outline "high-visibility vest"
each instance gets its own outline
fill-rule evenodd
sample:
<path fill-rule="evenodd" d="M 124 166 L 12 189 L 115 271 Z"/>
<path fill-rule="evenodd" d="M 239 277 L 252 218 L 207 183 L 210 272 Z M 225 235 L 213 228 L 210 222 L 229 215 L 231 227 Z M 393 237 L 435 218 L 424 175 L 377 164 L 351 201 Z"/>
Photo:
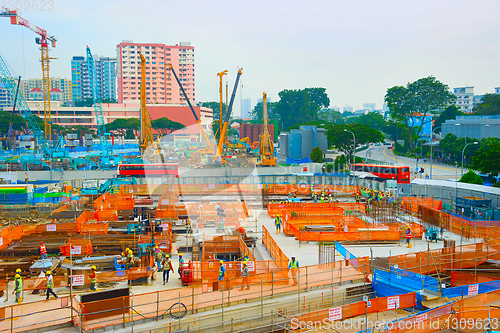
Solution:
<path fill-rule="evenodd" d="M 47 288 L 52 288 L 53 279 L 51 275 L 50 274 L 47 278 Z"/>
<path fill-rule="evenodd" d="M 244 266 L 242 270 L 242 275 L 245 277 L 249 276 L 249 274 L 248 267 L 246 266 Z"/>
<path fill-rule="evenodd" d="M 96 273 L 95 271 L 91 271 L 91 274 L 90 272 L 89 276 L 91 279 L 91 283 L 96 283 Z"/>
<path fill-rule="evenodd" d="M 163 253 L 160 249 L 156 249 L 155 252 L 156 257 L 157 259 L 161 259 L 163 257 Z"/>
<path fill-rule="evenodd" d="M 406 237 L 407 239 L 411 239 L 412 237 L 411 229 L 407 229 L 406 233 Z"/>
<path fill-rule="evenodd" d="M 15 280 L 17 287 L 15 291 L 18 292 L 22 292 L 23 288 L 23 282 L 21 277 L 17 278 Z"/>
<path fill-rule="evenodd" d="M 278 215 L 275 219 L 275 222 L 276 226 L 280 226 L 281 222 L 281 219 Z"/>
<path fill-rule="evenodd" d="M 219 272 L 219 277 L 222 276 L 224 276 L 225 272 L 225 267 L 222 265 L 220 265 Z"/>
<path fill-rule="evenodd" d="M 290 268 L 296 268 L 294 269 L 298 268 L 298 261 L 296 260 L 291 260 L 290 263 Z"/>
<path fill-rule="evenodd" d="M 39 248 L 40 253 L 43 255 L 43 254 L 47 254 L 47 251 L 45 245 L 40 245 Z"/>

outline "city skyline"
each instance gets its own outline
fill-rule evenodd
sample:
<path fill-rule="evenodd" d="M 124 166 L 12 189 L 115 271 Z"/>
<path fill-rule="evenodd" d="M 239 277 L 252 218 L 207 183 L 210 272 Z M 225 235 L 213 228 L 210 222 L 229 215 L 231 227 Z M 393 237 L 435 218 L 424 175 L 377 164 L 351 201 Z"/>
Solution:
<path fill-rule="evenodd" d="M 500 8 L 500 4 L 493 1 L 477 1 L 473 6 L 463 1 L 423 1 L 410 5 L 395 1 L 343 3 L 317 0 L 313 5 L 302 8 L 298 2 L 277 1 L 266 4 L 266 11 L 260 11 L 260 2 L 250 2 L 233 6 L 224 1 L 206 2 L 192 0 L 190 4 L 190 16 L 179 15 L 187 10 L 183 3 L 167 4 L 157 1 L 150 1 L 147 6 L 136 6 L 130 1 L 70 3 L 57 2 L 51 12 L 24 11 L 21 15 L 58 38 L 57 48 L 51 49 L 51 56 L 59 59 L 51 61 L 51 77 L 70 77 L 67 63 L 74 54 L 84 54 L 85 46 L 89 45 L 95 54 L 114 56 L 116 45 L 125 38 L 138 42 L 154 42 L 172 44 L 187 40 L 197 49 L 196 64 L 196 101 L 218 101 L 217 71 L 229 70 L 227 80 L 231 90 L 238 66 L 244 68 L 243 75 L 245 86 L 242 97 L 235 100 L 235 110 L 241 110 L 240 101 L 247 98 L 255 99 L 265 90 L 274 101 L 279 100 L 277 93 L 284 89 L 302 89 L 306 87 L 325 87 L 332 105 L 350 105 L 359 110 L 366 101 L 382 105 L 386 89 L 432 75 L 450 87 L 475 86 L 476 94 L 493 93 L 493 87 L 498 87 L 500 70 L 495 65 L 499 47 L 494 41 L 498 40 L 499 29 L 495 14 Z M 41 76 L 38 47 L 33 41 L 36 36 L 23 28 L 10 25 L 6 18 L 0 24 L 3 37 L 0 43 L 2 54 L 16 72 L 26 78 L 36 78 Z M 473 46 L 457 49 L 464 39 L 473 40 Z"/>

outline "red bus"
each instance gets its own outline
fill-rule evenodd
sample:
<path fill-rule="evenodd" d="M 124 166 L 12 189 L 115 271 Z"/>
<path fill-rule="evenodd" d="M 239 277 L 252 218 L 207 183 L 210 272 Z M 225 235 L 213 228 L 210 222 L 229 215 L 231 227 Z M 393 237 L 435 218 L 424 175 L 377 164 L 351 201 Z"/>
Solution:
<path fill-rule="evenodd" d="M 391 180 L 390 179 L 396 180 L 398 184 L 399 183 L 410 183 L 410 168 L 407 166 L 393 166 L 387 165 L 365 164 L 353 164 L 350 169 L 353 171 L 370 173 L 379 178 Z"/>
<path fill-rule="evenodd" d="M 161 177 L 170 175 L 178 178 L 178 172 L 179 168 L 178 164 L 174 163 L 165 163 L 163 164 L 123 164 L 119 165 L 118 170 L 119 176 L 128 177 Z"/>

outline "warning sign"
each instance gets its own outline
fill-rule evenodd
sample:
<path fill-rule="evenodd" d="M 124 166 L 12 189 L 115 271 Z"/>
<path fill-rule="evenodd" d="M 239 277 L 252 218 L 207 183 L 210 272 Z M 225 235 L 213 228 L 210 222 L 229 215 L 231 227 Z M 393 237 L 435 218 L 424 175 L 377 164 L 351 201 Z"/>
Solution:
<path fill-rule="evenodd" d="M 47 225 L 46 226 L 46 231 L 56 231 L 56 224 L 49 224 Z"/>
<path fill-rule="evenodd" d="M 478 284 L 473 284 L 475 285 L 469 285 L 468 288 L 468 295 L 476 295 L 478 294 L 479 286 Z"/>
<path fill-rule="evenodd" d="M 332 321 L 338 320 L 342 319 L 342 307 L 338 307 L 334 308 L 330 308 L 329 311 L 329 320 Z"/>
<path fill-rule="evenodd" d="M 84 275 L 73 275 L 72 278 L 72 286 L 80 286 L 84 285 Z"/>
<path fill-rule="evenodd" d="M 249 273 L 251 271 L 255 271 L 255 265 L 254 261 L 248 261 L 247 264 L 248 269 Z"/>
<path fill-rule="evenodd" d="M 387 300 L 387 309 L 394 309 L 399 308 L 399 296 L 394 296 L 392 297 L 388 297 Z"/>
<path fill-rule="evenodd" d="M 81 246 L 71 246 L 70 254 L 74 255 L 78 255 L 82 254 Z"/>

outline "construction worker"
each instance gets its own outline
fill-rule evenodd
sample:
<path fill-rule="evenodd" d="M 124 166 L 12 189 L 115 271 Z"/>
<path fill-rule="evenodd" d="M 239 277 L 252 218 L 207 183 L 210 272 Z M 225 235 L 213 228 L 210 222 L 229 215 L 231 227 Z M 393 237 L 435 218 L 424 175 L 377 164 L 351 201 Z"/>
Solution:
<path fill-rule="evenodd" d="M 359 195 L 357 192 L 355 197 L 356 203 L 359 203 L 360 200 Z"/>
<path fill-rule="evenodd" d="M 91 291 L 97 291 L 96 286 L 96 266 L 92 266 L 91 269 L 89 276 L 91 283 L 90 287 Z"/>
<path fill-rule="evenodd" d="M 280 233 L 281 229 L 281 218 L 279 214 L 278 214 L 275 219 L 276 234 Z"/>
<path fill-rule="evenodd" d="M 160 272 L 162 267 L 161 263 L 164 256 L 163 252 L 162 251 L 158 246 L 155 246 L 155 257 L 157 265 L 157 271 Z"/>
<path fill-rule="evenodd" d="M 224 280 L 225 275 L 226 271 L 226 270 L 223 264 L 223 260 L 220 260 L 219 263 L 220 264 L 219 271 L 218 281 L 220 281 Z"/>
<path fill-rule="evenodd" d="M 131 250 L 128 251 L 126 266 L 127 266 L 127 269 L 131 269 L 130 268 L 135 266 L 133 251 Z"/>
<path fill-rule="evenodd" d="M 169 277 L 169 273 L 172 269 L 173 272 L 173 267 L 168 254 L 166 254 L 162 264 L 163 274 L 163 285 L 165 285 L 165 283 L 168 283 Z"/>
<path fill-rule="evenodd" d="M 246 290 L 248 290 L 250 289 L 249 282 L 249 275 L 248 264 L 247 260 L 244 260 L 243 263 L 241 272 L 242 274 L 243 279 L 242 280 L 242 284 L 240 290 L 241 292 L 244 288 L 242 287 L 246 286 Z"/>
<path fill-rule="evenodd" d="M 23 299 L 22 300 L 23 282 L 21 275 L 20 277 L 21 270 L 19 269 L 16 270 L 15 281 L 15 287 L 13 293 L 14 294 L 15 292 L 16 301 L 17 303 L 21 303 Z"/>
<path fill-rule="evenodd" d="M 179 256 L 179 267 L 178 269 L 179 279 L 181 279 L 181 268 L 183 265 L 184 264 L 183 253 L 180 253 Z"/>
<path fill-rule="evenodd" d="M 325 198 L 324 193 L 321 194 L 320 203 L 325 203 Z"/>
<path fill-rule="evenodd" d="M 47 251 L 43 241 L 41 241 L 39 246 L 38 249 L 40 255 L 42 260 L 45 259 L 47 259 Z"/>
<path fill-rule="evenodd" d="M 298 284 L 297 275 L 298 275 L 299 263 L 296 259 L 295 256 L 292 256 L 288 267 L 291 271 L 292 276 L 293 280 L 293 285 L 297 285 Z"/>
<path fill-rule="evenodd" d="M 315 195 L 314 194 L 314 187 L 315 186 L 311 185 L 311 199 L 314 199 Z"/>
<path fill-rule="evenodd" d="M 412 247 L 411 241 L 410 243 L 412 237 L 412 233 L 410 227 L 407 227 L 405 234 L 407 241 L 407 246 L 405 247 L 410 248 Z"/>
<path fill-rule="evenodd" d="M 47 295 L 46 299 L 48 300 L 50 298 L 50 294 L 51 294 L 57 299 L 58 297 L 54 292 L 52 288 L 53 288 L 53 278 L 51 272 L 52 271 L 47 271 L 46 276 L 47 274 Z"/>
<path fill-rule="evenodd" d="M 333 202 L 333 199 L 332 194 L 329 194 L 329 198 L 328 202 L 331 203 Z"/>

